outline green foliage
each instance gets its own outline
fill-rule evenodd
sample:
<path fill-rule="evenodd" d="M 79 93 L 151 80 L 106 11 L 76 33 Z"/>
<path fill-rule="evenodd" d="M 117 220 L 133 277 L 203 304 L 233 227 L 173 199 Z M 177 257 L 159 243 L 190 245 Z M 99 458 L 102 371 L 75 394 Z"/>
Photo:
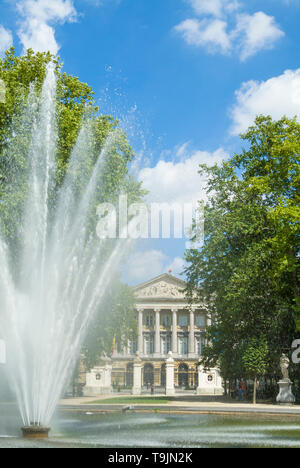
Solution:
<path fill-rule="evenodd" d="M 95 210 L 97 204 L 104 201 L 115 203 L 120 192 L 125 190 L 128 195 L 129 203 L 141 199 L 145 192 L 141 189 L 141 184 L 132 178 L 128 172 L 129 167 L 135 156 L 125 134 L 119 127 L 118 121 L 109 116 L 101 115 L 94 101 L 94 93 L 88 84 L 80 82 L 78 78 L 63 72 L 61 62 L 49 53 L 34 53 L 31 49 L 23 56 L 17 57 L 12 47 L 0 61 L 0 77 L 6 85 L 6 101 L 0 105 L 0 214 L 8 242 L 18 243 L 18 233 L 23 206 L 26 195 L 26 174 L 28 168 L 26 154 L 30 144 L 30 129 L 33 123 L 29 116 L 24 124 L 24 108 L 27 102 L 31 86 L 39 93 L 45 78 L 47 64 L 52 61 L 56 64 L 57 84 L 57 127 L 58 131 L 57 152 L 56 156 L 58 168 L 57 177 L 57 188 L 62 183 L 68 166 L 70 155 L 76 141 L 84 120 L 89 120 L 90 132 L 89 150 L 86 156 L 86 163 L 82 173 L 88 176 L 91 172 L 94 165 L 109 136 L 113 133 L 114 137 L 111 143 L 103 165 L 102 178 L 98 185 L 97 199 L 95 203 Z M 10 146 L 9 158 L 6 150 Z M 12 147 L 15 151 L 12 159 Z M 83 175 L 79 174 L 78 181 Z"/>
<path fill-rule="evenodd" d="M 29 163 L 26 157 L 30 144 L 30 133 L 33 123 L 33 116 L 23 111 L 34 93 L 40 94 L 46 74 L 46 67 L 51 61 L 56 65 L 57 85 L 57 97 L 56 108 L 58 137 L 56 154 L 57 166 L 57 178 L 52 203 L 54 210 L 57 193 L 64 179 L 71 154 L 83 123 L 88 122 L 89 135 L 86 152 L 83 156 L 81 166 L 76 178 L 76 187 L 79 195 L 90 176 L 101 152 L 109 139 L 110 143 L 103 162 L 101 178 L 98 182 L 96 196 L 89 218 L 90 229 L 95 233 L 95 225 L 97 221 L 96 208 L 99 203 L 104 202 L 116 203 L 121 192 L 126 192 L 129 202 L 140 201 L 144 194 L 141 185 L 129 173 L 129 168 L 135 156 L 125 134 L 119 126 L 119 122 L 110 116 L 102 115 L 95 103 L 92 88 L 87 84 L 81 82 L 77 77 L 63 73 L 61 61 L 48 53 L 36 53 L 29 49 L 24 56 L 17 57 L 12 47 L 0 61 L 0 78 L 5 83 L 6 91 L 5 102 L 0 103 L 0 207 L 1 230 L 9 246 L 16 271 L 18 270 L 19 237 L 27 191 Z M 114 335 L 119 340 L 126 339 L 135 333 L 136 327 L 133 311 L 134 307 L 134 299 L 130 289 L 116 280 L 107 293 L 104 312 L 99 312 L 86 344 L 87 361 L 94 364 L 103 350 L 110 351 Z M 107 256 L 114 246 L 113 240 L 107 247 Z"/>
<path fill-rule="evenodd" d="M 253 378 L 254 382 L 253 403 L 256 404 L 257 386 L 257 378 L 266 374 L 268 367 L 268 352 L 269 354 L 268 343 L 264 337 L 258 338 L 252 338 L 248 344 L 242 356 L 242 360 L 245 370 L 247 376 Z"/>
<path fill-rule="evenodd" d="M 269 116 L 256 118 L 255 124 L 241 137 L 248 143 L 249 149 L 235 155 L 218 167 L 201 166 L 200 172 L 207 175 L 209 200 L 205 208 L 205 241 L 202 249 L 186 251 L 186 259 L 189 264 L 186 270 L 188 282 L 187 292 L 192 302 L 194 294 L 209 304 L 213 326 L 208 329 L 207 338 L 212 344 L 206 348 L 202 363 L 207 366 L 220 364 L 223 376 L 230 378 L 242 376 L 242 362 L 243 348 L 250 339 L 265 336 L 271 356 L 269 371 L 275 377 L 278 373 L 278 365 L 281 353 L 290 351 L 292 341 L 296 335 L 296 325 L 299 321 L 299 180 L 300 126 L 296 121 L 284 118 L 275 123 Z"/>
<path fill-rule="evenodd" d="M 59 123 L 58 121 L 59 135 L 58 150 L 60 160 L 67 161 L 71 150 L 76 140 L 83 116 L 87 112 L 91 115 L 95 116 L 98 110 L 94 103 L 94 94 L 91 88 L 86 83 L 81 83 L 77 77 L 67 75 L 61 71 L 62 66 L 58 59 L 57 59 L 49 53 L 35 53 L 30 48 L 24 56 L 17 57 L 14 48 L 11 48 L 0 61 L 0 77 L 4 82 L 6 86 L 6 96 L 5 103 L 0 104 L 0 155 L 7 141 L 7 135 L 10 130 L 13 119 L 19 112 L 28 95 L 30 85 L 34 84 L 37 91 L 40 91 L 46 75 L 46 67 L 52 60 L 56 65 L 56 71 L 58 78 L 58 107 Z"/>
<path fill-rule="evenodd" d="M 252 338 L 246 348 L 242 357 L 242 360 L 246 373 L 249 377 L 256 378 L 259 376 L 263 376 L 266 374 L 268 367 L 268 355 L 269 353 L 268 344 L 265 338 L 259 338 L 261 339 Z"/>

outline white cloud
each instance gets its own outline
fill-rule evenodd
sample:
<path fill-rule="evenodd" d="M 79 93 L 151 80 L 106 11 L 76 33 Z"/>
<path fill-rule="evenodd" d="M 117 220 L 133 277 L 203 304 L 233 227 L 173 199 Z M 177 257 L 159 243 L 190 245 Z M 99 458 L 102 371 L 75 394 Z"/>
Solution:
<path fill-rule="evenodd" d="M 281 75 L 262 82 L 254 81 L 250 81 L 242 84 L 241 88 L 236 93 L 236 103 L 231 111 L 233 122 L 231 133 L 236 135 L 246 130 L 248 126 L 253 124 L 255 117 L 260 114 L 270 115 L 275 119 L 279 119 L 284 115 L 291 117 L 297 116 L 300 120 L 300 68 L 294 71 L 288 70 Z"/>
<path fill-rule="evenodd" d="M 1 24 L 0 26 L 0 55 L 1 55 L 8 49 L 13 45 L 13 39 L 12 34 L 9 30 L 5 29 Z"/>
<path fill-rule="evenodd" d="M 17 8 L 22 18 L 18 32 L 20 40 L 25 49 L 31 48 L 37 51 L 51 51 L 54 55 L 58 53 L 60 47 L 55 38 L 55 32 L 54 25 L 57 23 L 63 24 L 67 22 L 72 22 L 76 20 L 77 14 L 72 0 L 25 0 L 17 2 Z"/>
<path fill-rule="evenodd" d="M 204 198 L 204 194 L 205 180 L 201 179 L 198 173 L 199 168 L 199 164 L 205 164 L 212 165 L 220 162 L 229 156 L 224 149 L 220 148 L 212 153 L 205 151 L 194 151 L 191 155 L 187 155 L 179 161 L 170 161 L 160 160 L 155 167 L 142 169 L 139 174 L 139 180 L 143 182 L 143 186 L 149 191 L 149 200 L 153 202 L 180 203 L 186 203 L 195 202 Z M 180 147 L 177 156 L 183 154 L 183 147 Z"/>
<path fill-rule="evenodd" d="M 154 250 L 142 251 L 133 253 L 129 258 L 126 265 L 124 269 L 126 272 L 126 281 L 130 284 L 137 284 L 150 279 L 163 273 L 167 271 L 165 268 L 169 261 L 169 258 L 162 251 L 153 249 Z"/>
<path fill-rule="evenodd" d="M 171 263 L 169 265 L 167 269 L 168 273 L 171 269 L 171 274 L 175 275 L 176 276 L 181 276 L 186 265 L 183 257 L 175 257 Z"/>
<path fill-rule="evenodd" d="M 180 34 L 188 45 L 190 45 L 203 48 L 210 53 L 219 53 L 223 54 L 234 53 L 239 55 L 241 61 L 243 61 L 262 50 L 271 49 L 277 41 L 285 35 L 276 22 L 274 17 L 259 11 L 251 15 L 245 13 L 239 14 L 238 9 L 242 8 L 242 4 L 235 0 L 188 0 L 199 18 L 190 18 L 183 21 L 174 28 Z"/>
<path fill-rule="evenodd" d="M 205 14 L 212 15 L 218 17 L 222 16 L 226 12 L 235 10 L 239 8 L 239 2 L 236 0 L 189 0 L 189 2 L 194 9 L 197 15 L 201 15 Z"/>
<path fill-rule="evenodd" d="M 205 198 L 204 189 L 207 181 L 198 174 L 199 164 L 206 164 L 211 165 L 221 162 L 229 156 L 222 147 L 213 152 L 203 151 L 190 151 L 189 146 L 189 141 L 175 148 L 173 152 L 174 156 L 174 160 L 170 161 L 162 159 L 152 168 L 145 168 L 140 171 L 138 176 L 144 187 L 149 190 L 148 201 L 152 202 L 167 203 L 171 204 L 176 203 L 194 203 Z M 184 269 L 185 264 L 183 258 L 177 256 L 174 258 L 168 256 L 159 249 L 147 249 L 135 252 L 131 255 L 123 271 L 123 276 L 125 280 L 131 284 L 137 284 L 150 279 L 163 273 L 167 273 L 171 269 L 173 275 L 180 276 Z M 169 157 L 170 151 L 164 153 L 165 157 Z"/>
<path fill-rule="evenodd" d="M 151 279 L 164 273 L 167 273 L 172 270 L 171 274 L 180 277 L 185 265 L 184 259 L 180 257 L 175 257 L 173 260 L 160 250 L 154 249 L 149 250 L 143 250 L 134 252 L 129 258 L 124 268 L 124 280 L 129 284 L 138 284 Z"/>
<path fill-rule="evenodd" d="M 236 36 L 240 36 L 241 60 L 244 60 L 258 52 L 259 50 L 272 48 L 277 40 L 281 39 L 285 34 L 276 23 L 274 17 L 269 16 L 262 12 L 258 12 L 251 16 L 246 14 L 239 15 L 237 19 L 237 27 L 233 34 Z"/>
<path fill-rule="evenodd" d="M 209 20 L 205 19 L 201 21 L 197 19 L 187 19 L 174 28 L 177 32 L 181 33 L 185 41 L 190 45 L 207 47 L 209 52 L 214 53 L 218 51 L 225 53 L 231 48 L 231 42 L 226 30 L 227 26 L 226 22 L 218 19 Z"/>

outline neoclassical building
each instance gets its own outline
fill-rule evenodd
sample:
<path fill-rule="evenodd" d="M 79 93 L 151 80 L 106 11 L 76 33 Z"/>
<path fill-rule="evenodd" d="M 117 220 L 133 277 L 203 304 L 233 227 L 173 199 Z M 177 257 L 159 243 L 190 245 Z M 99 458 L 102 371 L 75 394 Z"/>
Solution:
<path fill-rule="evenodd" d="M 97 385 L 96 378 L 100 386 L 105 381 L 106 390 L 108 385 L 107 375 L 111 371 L 112 384 L 130 389 L 134 386 L 134 368 L 138 357 L 140 369 L 141 388 L 146 388 L 154 385 L 155 391 L 164 391 L 166 384 L 166 370 L 168 356 L 173 359 L 174 390 L 197 389 L 197 393 L 210 394 L 223 394 L 222 383 L 217 369 L 213 369 L 208 372 L 198 369 L 199 359 L 205 345 L 205 331 L 209 321 L 205 307 L 201 304 L 195 304 L 190 308 L 183 291 L 187 283 L 169 274 L 163 274 L 134 288 L 136 299 L 136 310 L 138 325 L 138 338 L 136 342 L 131 342 L 123 349 L 114 350 L 111 363 L 106 363 L 106 368 L 96 368 L 87 378 L 87 388 Z"/>

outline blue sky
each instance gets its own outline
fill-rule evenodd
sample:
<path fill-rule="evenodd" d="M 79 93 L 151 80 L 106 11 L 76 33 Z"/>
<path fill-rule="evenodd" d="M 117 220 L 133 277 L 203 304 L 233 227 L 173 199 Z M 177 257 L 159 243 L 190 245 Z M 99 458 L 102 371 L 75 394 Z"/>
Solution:
<path fill-rule="evenodd" d="M 0 0 L 0 55 L 12 43 L 20 54 L 28 46 L 40 51 L 48 49 L 61 56 L 67 72 L 75 75 L 92 86 L 102 109 L 122 116 L 134 147 L 141 156 L 141 164 L 136 173 L 151 192 L 150 199 L 161 201 L 184 201 L 201 197 L 201 182 L 196 173 L 199 163 L 220 161 L 241 148 L 238 134 L 250 125 L 257 113 L 267 113 L 278 119 L 285 113 L 289 116 L 300 115 L 300 88 L 299 39 L 300 0 L 181 0 Z M 134 256 L 130 268 L 130 282 L 138 282 L 165 271 L 171 266 L 176 274 L 181 270 L 185 241 L 156 241 L 143 242 L 140 246 L 144 254 Z"/>

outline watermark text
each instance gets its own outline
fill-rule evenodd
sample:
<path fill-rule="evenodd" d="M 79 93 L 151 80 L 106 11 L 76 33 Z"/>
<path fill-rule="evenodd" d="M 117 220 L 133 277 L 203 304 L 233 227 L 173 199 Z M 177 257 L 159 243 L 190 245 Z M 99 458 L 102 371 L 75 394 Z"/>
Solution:
<path fill-rule="evenodd" d="M 186 248 L 197 248 L 203 245 L 204 235 L 204 204 L 200 202 L 198 204 L 190 203 L 152 203 L 148 204 L 142 203 L 135 203 L 129 204 L 127 195 L 120 195 L 118 206 L 108 203 L 100 204 L 97 209 L 99 220 L 97 226 L 97 234 L 100 239 L 114 239 L 118 238 L 123 239 L 186 239 Z M 193 240 L 190 241 L 192 234 L 191 228 L 193 224 L 194 227 L 193 232 Z"/>

